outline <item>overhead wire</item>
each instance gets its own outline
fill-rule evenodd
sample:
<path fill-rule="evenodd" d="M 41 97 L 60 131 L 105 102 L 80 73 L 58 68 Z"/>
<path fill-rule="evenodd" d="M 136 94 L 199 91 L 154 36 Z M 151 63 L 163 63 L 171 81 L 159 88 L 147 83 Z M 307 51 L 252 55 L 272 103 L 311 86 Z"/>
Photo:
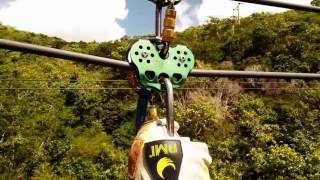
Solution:
<path fill-rule="evenodd" d="M 9 90 L 28 91 L 38 91 L 36 90 L 43 91 L 54 91 L 73 90 L 137 90 L 134 88 L 127 87 L 123 87 L 121 88 L 0 88 L 0 90 Z M 296 88 L 292 87 L 294 88 L 238 88 L 241 90 L 320 90 L 320 88 Z M 176 90 L 184 90 L 203 90 L 207 91 L 216 90 L 232 90 L 235 88 L 181 88 Z"/>
<path fill-rule="evenodd" d="M 77 80 L 69 79 L 0 79 L 0 83 L 1 81 L 8 82 L 73 82 L 71 83 L 78 82 L 128 82 L 128 80 L 94 80 L 76 79 Z M 286 84 L 293 83 L 290 81 L 232 81 L 226 80 L 228 81 L 222 80 L 223 81 L 207 80 L 200 81 L 202 80 L 198 81 L 188 81 L 187 84 L 193 83 L 191 84 L 200 83 L 229 83 L 248 84 L 252 84 L 256 83 L 263 84 Z"/>
<path fill-rule="evenodd" d="M 273 0 L 235 0 L 233 1 L 238 1 L 243 2 L 257 4 L 270 6 L 286 8 L 290 9 L 306 11 L 307 12 L 311 12 L 320 13 L 320 7 L 313 6 L 309 5 L 298 4 L 289 2 L 284 2 Z"/>
<path fill-rule="evenodd" d="M 114 67 L 122 69 L 132 69 L 128 62 L 116 60 L 112 59 L 73 52 L 57 49 L 24 43 L 8 40 L 0 39 L 0 48 L 11 50 L 24 52 L 47 56 L 48 57 L 60 58 L 73 61 L 86 63 L 97 64 Z M 296 73 L 274 72 L 266 72 L 244 71 L 236 71 L 214 70 L 197 70 L 197 69 L 190 72 L 189 76 L 198 77 L 221 77 L 244 78 L 257 78 L 280 79 L 297 79 L 316 80 L 320 80 L 320 74 L 314 73 Z"/>
<path fill-rule="evenodd" d="M 240 85 L 239 89 L 244 90 L 276 90 L 297 89 L 301 90 L 308 89 L 314 89 L 309 87 L 306 87 L 309 83 L 302 81 L 295 82 L 283 81 L 232 81 L 229 80 L 225 81 L 190 81 L 183 87 L 178 90 L 203 90 L 207 91 L 214 90 L 230 90 L 235 88 L 223 87 L 214 87 L 217 86 L 221 86 Z M 53 79 L 55 80 L 47 79 L 0 79 L 0 82 L 18 82 L 20 86 L 33 84 L 34 85 L 41 83 L 64 82 L 68 84 L 74 84 L 78 85 L 79 83 L 83 85 L 91 85 L 91 83 L 98 83 L 96 84 L 107 82 L 114 87 L 94 87 L 90 88 L 86 87 L 87 88 L 81 87 L 49 87 L 45 88 L 21 87 L 4 87 L 0 88 L 0 90 L 135 90 L 134 88 L 126 87 L 127 83 L 127 80 L 90 80 L 86 79 L 78 80 L 73 81 L 68 79 Z M 254 87 L 257 86 L 265 86 L 263 85 L 276 86 L 289 86 L 289 87 Z M 301 87 L 291 87 L 289 85 L 297 85 Z M 11 86 L 15 85 L 9 84 Z"/>

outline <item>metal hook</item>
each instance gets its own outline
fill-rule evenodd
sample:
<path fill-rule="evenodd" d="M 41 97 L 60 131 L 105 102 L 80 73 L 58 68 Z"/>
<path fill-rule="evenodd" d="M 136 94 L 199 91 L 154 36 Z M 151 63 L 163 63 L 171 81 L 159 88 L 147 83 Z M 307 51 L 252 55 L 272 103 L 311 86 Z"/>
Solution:
<path fill-rule="evenodd" d="M 171 82 L 168 78 L 162 78 L 160 81 L 164 84 L 166 88 L 167 98 L 166 102 L 167 104 L 167 127 L 168 135 L 171 137 L 175 136 L 174 135 L 174 104 L 173 106 L 174 101 L 173 90 L 173 86 Z"/>
<path fill-rule="evenodd" d="M 160 38 L 161 37 L 162 23 L 162 6 L 159 4 L 156 5 L 155 20 L 155 33 L 156 37 Z"/>

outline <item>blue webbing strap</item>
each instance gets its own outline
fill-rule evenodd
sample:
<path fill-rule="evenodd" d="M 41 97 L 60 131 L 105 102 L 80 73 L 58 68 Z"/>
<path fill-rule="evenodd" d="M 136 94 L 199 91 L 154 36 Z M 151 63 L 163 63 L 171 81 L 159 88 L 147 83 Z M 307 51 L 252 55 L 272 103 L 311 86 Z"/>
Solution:
<path fill-rule="evenodd" d="M 135 123 L 136 132 L 138 131 L 143 124 L 146 116 L 147 114 L 147 110 L 149 99 L 151 94 L 151 90 L 145 88 L 141 88 L 138 92 L 139 98 L 137 104 L 136 116 Z"/>

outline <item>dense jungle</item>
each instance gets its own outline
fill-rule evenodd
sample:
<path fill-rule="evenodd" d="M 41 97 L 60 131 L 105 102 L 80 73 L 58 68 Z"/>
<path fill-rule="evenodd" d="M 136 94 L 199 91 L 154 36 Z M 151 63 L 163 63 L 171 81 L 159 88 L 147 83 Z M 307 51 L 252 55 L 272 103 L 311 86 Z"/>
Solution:
<path fill-rule="evenodd" d="M 0 179 L 127 179 L 128 152 L 135 134 L 134 123 L 137 93 L 128 86 L 126 73 L 120 70 L 96 65 L 90 65 L 18 52 L 0 49 Z M 184 88 L 175 92 L 175 109 L 176 119 L 180 124 L 179 134 L 190 137 L 195 141 L 207 142 L 213 161 L 210 169 L 211 179 L 306 179 L 315 180 L 320 179 L 320 81 L 262 79 L 190 78 Z M 320 14 L 293 11 L 277 14 L 259 13 L 241 19 L 241 25 L 234 18 L 222 19 L 211 18 L 208 23 L 176 33 L 175 44 L 185 44 L 193 51 L 196 57 L 195 69 L 239 70 L 314 73 L 320 73 Z M 16 30 L 12 27 L 0 25 L 0 38 L 13 40 L 126 61 L 127 47 L 140 37 L 127 37 L 111 42 L 67 42 L 58 38 Z M 162 99 L 158 105 L 161 117 L 165 117 L 165 103 Z"/>

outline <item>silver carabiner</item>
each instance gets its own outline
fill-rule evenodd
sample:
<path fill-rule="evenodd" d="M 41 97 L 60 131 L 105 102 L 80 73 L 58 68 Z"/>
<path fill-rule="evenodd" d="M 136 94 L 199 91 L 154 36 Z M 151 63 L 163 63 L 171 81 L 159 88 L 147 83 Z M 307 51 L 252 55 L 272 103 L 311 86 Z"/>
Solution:
<path fill-rule="evenodd" d="M 171 82 L 168 78 L 162 78 L 161 81 L 165 86 L 166 87 L 166 91 L 167 99 L 166 97 L 167 110 L 166 114 L 168 115 L 166 117 L 167 121 L 167 127 L 168 135 L 171 137 L 175 136 L 174 135 L 174 101 L 173 90 L 173 86 Z"/>

